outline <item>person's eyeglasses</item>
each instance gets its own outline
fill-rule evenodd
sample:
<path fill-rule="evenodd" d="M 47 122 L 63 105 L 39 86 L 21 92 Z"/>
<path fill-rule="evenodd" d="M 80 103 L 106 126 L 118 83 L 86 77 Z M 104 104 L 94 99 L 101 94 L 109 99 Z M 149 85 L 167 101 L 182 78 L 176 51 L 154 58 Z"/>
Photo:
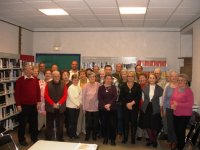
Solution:
<path fill-rule="evenodd" d="M 176 80 L 179 82 L 185 82 L 187 80 Z"/>

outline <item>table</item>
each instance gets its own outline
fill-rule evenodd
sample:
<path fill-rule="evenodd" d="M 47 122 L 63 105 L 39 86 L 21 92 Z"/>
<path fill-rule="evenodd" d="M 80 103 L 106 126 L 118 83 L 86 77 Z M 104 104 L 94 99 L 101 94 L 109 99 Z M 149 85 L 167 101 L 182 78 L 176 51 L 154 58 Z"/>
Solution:
<path fill-rule="evenodd" d="M 56 150 L 54 149 L 61 150 L 97 150 L 97 144 L 93 144 L 77 143 L 64 142 L 50 141 L 40 140 L 38 141 L 29 148 L 28 150 Z"/>

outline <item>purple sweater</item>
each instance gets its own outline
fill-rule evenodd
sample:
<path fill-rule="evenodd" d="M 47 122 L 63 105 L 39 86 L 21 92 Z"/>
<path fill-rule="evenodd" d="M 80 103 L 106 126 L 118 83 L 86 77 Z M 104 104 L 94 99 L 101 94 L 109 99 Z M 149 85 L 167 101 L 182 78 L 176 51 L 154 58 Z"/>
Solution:
<path fill-rule="evenodd" d="M 180 88 L 175 88 L 170 100 L 170 105 L 172 105 L 175 101 L 177 104 L 176 110 L 174 110 L 174 115 L 177 116 L 191 116 L 192 114 L 192 107 L 194 103 L 194 99 L 192 90 L 190 88 L 186 88 L 184 92 L 180 92 L 179 89 Z"/>
<path fill-rule="evenodd" d="M 115 86 L 116 85 L 111 85 L 110 87 L 106 87 L 103 85 L 99 87 L 98 93 L 99 105 L 99 109 L 106 109 L 103 107 L 107 104 L 111 104 L 111 110 L 116 109 L 117 92 L 117 90 Z"/>

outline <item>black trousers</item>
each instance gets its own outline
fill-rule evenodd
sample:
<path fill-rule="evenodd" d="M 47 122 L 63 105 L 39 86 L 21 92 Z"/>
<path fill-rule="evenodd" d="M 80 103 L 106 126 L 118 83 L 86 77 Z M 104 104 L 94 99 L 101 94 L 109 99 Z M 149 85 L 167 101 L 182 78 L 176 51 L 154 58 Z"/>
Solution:
<path fill-rule="evenodd" d="M 80 109 L 72 108 L 68 108 L 67 106 L 67 112 L 68 116 L 67 114 L 68 118 L 68 131 L 69 129 L 68 134 L 68 136 L 71 138 L 76 137 L 77 124 L 78 120 L 79 113 Z"/>
<path fill-rule="evenodd" d="M 93 139 L 97 139 L 96 138 L 97 131 L 99 118 L 98 116 L 98 112 L 92 112 L 86 111 L 85 118 L 86 116 L 86 137 L 89 138 L 91 133 L 92 133 Z"/>
<path fill-rule="evenodd" d="M 191 116 L 174 116 L 174 123 L 175 131 L 177 139 L 177 143 L 178 141 L 177 146 L 178 150 L 183 150 L 183 149 L 185 145 L 185 140 L 186 134 L 185 136 L 186 132 L 186 127 L 189 121 L 190 117 Z"/>
<path fill-rule="evenodd" d="M 117 114 L 116 110 L 112 110 L 108 111 L 104 110 L 99 110 L 100 117 L 101 123 L 102 132 L 104 139 L 109 140 L 107 139 L 115 140 L 116 138 L 117 121 Z"/>
<path fill-rule="evenodd" d="M 35 105 L 22 105 L 21 108 L 22 106 L 22 111 L 19 115 L 19 123 L 18 134 L 18 138 L 19 142 L 25 141 L 25 134 L 26 124 L 29 123 L 29 130 L 31 138 L 32 142 L 33 141 L 37 140 L 38 132 L 38 117 L 37 106 Z"/>
<path fill-rule="evenodd" d="M 56 130 L 56 136 L 57 140 L 62 140 L 63 138 L 63 133 L 64 117 L 64 113 L 60 113 L 59 110 L 55 109 L 54 108 L 54 113 L 48 112 L 47 111 L 46 118 L 46 134 L 45 132 L 46 138 L 47 140 L 51 140 L 52 138 L 53 132 L 54 134 L 53 128 L 54 130 L 54 122 L 55 120 Z"/>
<path fill-rule="evenodd" d="M 129 123 L 131 123 L 131 140 L 134 141 L 136 133 L 137 125 L 138 111 L 133 109 L 134 110 L 129 110 L 125 107 L 124 109 L 123 107 L 123 128 L 124 140 L 127 141 L 128 139 L 129 127 Z"/>

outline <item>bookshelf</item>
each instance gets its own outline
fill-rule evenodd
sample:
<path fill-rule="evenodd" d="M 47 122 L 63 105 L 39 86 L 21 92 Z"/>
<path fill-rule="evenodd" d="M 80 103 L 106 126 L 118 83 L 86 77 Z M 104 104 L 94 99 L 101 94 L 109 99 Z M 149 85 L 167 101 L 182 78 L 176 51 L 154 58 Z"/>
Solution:
<path fill-rule="evenodd" d="M 17 109 L 15 103 L 14 96 L 14 92 L 15 82 L 22 74 L 22 68 L 23 62 L 19 59 L 19 55 L 13 54 L 4 53 L 0 53 L 0 124 L 4 126 L 6 130 L 11 130 L 18 126 L 18 114 Z"/>

